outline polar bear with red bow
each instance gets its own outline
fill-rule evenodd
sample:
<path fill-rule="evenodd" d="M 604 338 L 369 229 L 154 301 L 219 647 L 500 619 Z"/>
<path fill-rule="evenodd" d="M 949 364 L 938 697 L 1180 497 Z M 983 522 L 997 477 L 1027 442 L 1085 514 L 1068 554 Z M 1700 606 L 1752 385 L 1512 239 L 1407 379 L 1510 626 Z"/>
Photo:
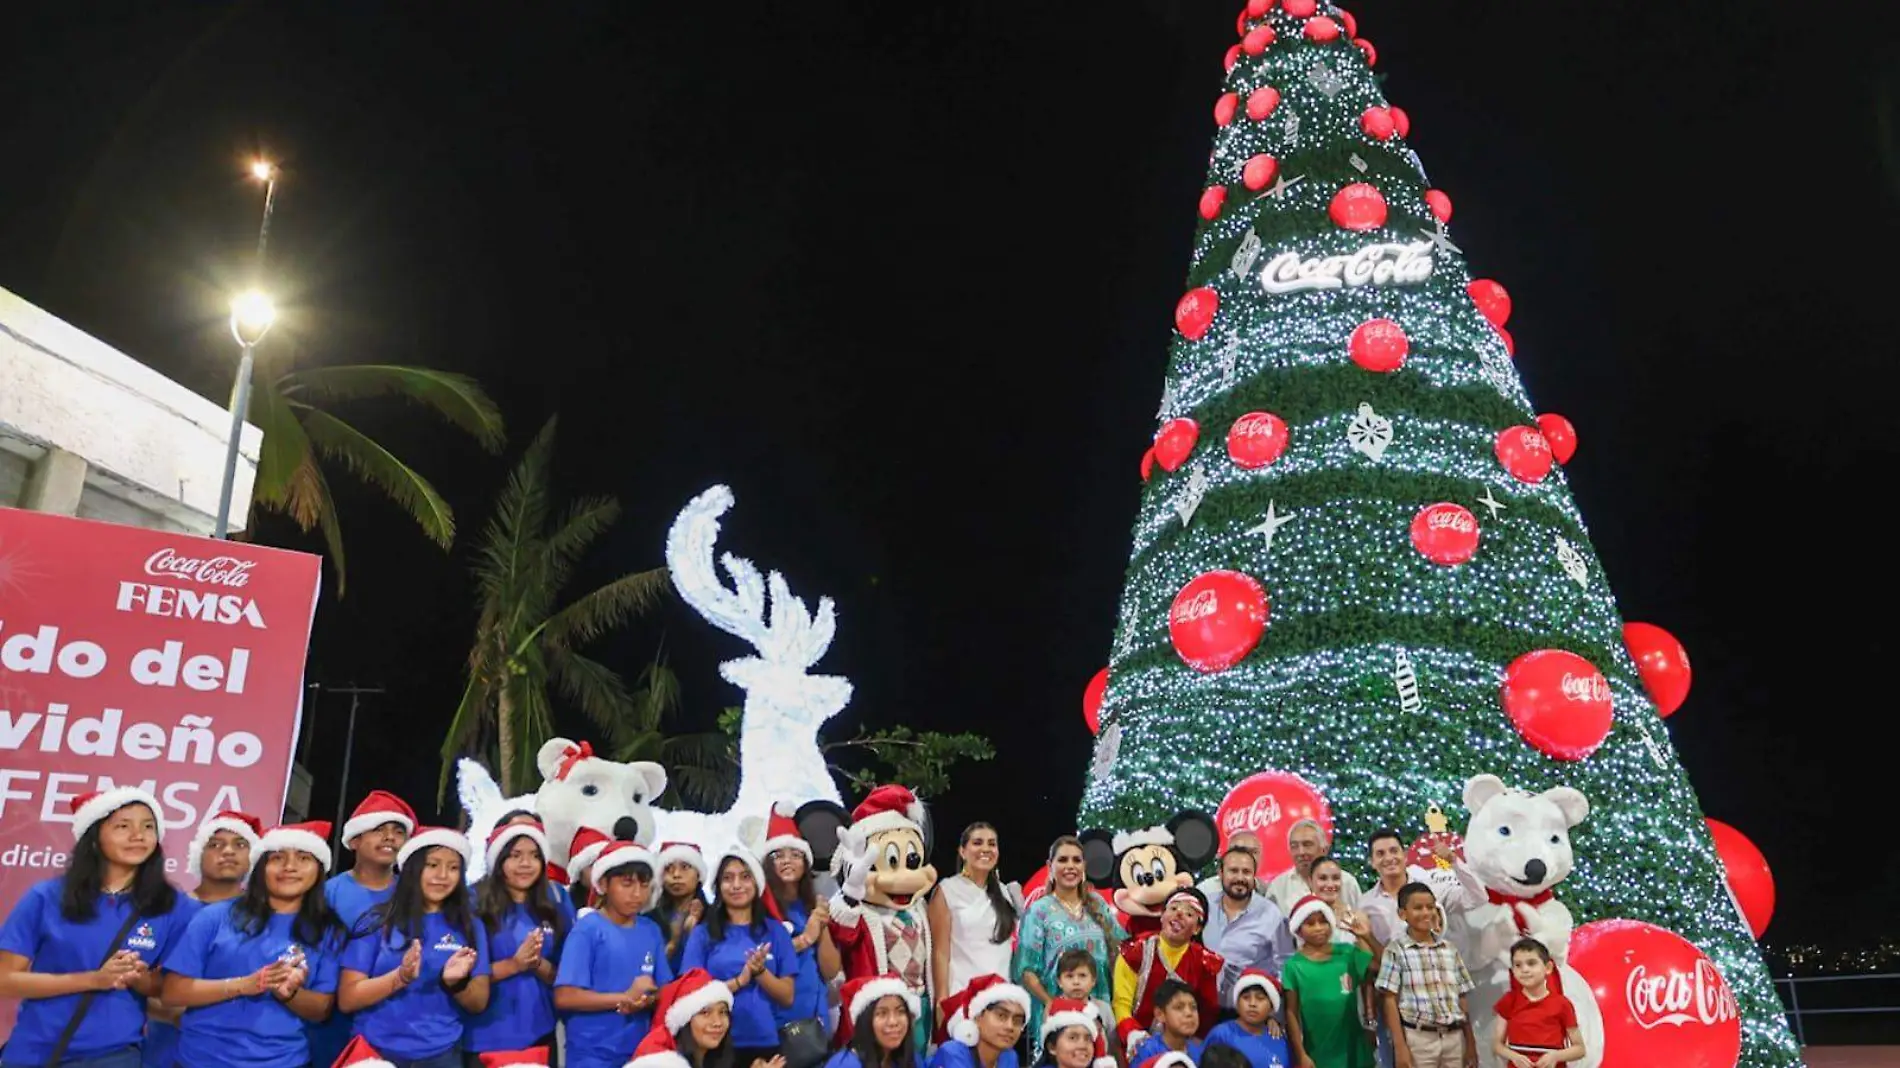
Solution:
<path fill-rule="evenodd" d="M 543 779 L 535 793 L 506 799 L 484 766 L 467 758 L 458 763 L 458 789 L 470 822 L 471 841 L 483 841 L 506 812 L 529 809 L 539 816 L 546 830 L 549 862 L 565 871 L 570 845 L 578 831 L 587 827 L 615 841 L 634 841 L 650 847 L 657 841 L 658 817 L 652 803 L 666 790 L 667 776 L 662 766 L 652 762 L 624 762 L 609 760 L 597 754 L 589 742 L 554 737 L 537 752 L 537 768 Z M 471 881 L 481 875 L 479 864 L 468 873 Z"/>

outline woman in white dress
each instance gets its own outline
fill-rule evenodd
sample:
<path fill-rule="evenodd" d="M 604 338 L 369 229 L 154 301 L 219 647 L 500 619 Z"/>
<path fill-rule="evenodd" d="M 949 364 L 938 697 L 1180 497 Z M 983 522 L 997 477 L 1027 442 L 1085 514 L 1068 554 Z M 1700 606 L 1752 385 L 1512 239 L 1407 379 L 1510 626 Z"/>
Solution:
<path fill-rule="evenodd" d="M 997 832 L 989 823 L 977 822 L 964 829 L 959 840 L 960 869 L 956 875 L 940 882 L 927 907 L 931 938 L 933 993 L 940 1002 L 962 990 L 973 978 L 986 975 L 1009 975 L 1022 891 L 1016 886 L 1005 887 L 996 871 L 999 850 Z"/>

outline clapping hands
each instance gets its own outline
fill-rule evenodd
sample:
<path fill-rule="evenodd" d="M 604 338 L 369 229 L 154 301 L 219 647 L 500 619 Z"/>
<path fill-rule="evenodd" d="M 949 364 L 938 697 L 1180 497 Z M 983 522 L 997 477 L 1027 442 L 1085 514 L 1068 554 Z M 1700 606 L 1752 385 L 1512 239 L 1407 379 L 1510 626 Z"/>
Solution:
<path fill-rule="evenodd" d="M 478 960 L 478 954 L 475 948 L 464 946 L 455 950 L 444 964 L 441 980 L 446 984 L 456 984 L 468 978 Z"/>
<path fill-rule="evenodd" d="M 544 941 L 543 929 L 537 927 L 524 939 L 513 955 L 513 962 L 523 971 L 530 971 L 538 967 L 541 961 L 541 954 Z"/>
<path fill-rule="evenodd" d="M 136 951 L 122 950 L 112 955 L 93 975 L 95 990 L 122 990 L 145 976 L 149 970 Z"/>
<path fill-rule="evenodd" d="M 407 985 L 415 980 L 419 976 L 421 968 L 421 948 L 419 940 L 414 940 L 410 944 L 404 955 L 397 971 L 399 984 Z"/>

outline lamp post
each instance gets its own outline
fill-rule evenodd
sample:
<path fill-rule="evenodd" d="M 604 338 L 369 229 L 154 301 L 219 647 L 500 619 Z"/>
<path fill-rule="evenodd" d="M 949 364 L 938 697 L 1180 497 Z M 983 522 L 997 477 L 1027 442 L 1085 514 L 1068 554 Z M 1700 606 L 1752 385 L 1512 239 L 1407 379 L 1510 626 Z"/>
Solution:
<path fill-rule="evenodd" d="M 274 195 L 278 172 L 277 166 L 267 160 L 259 159 L 252 161 L 250 173 L 254 179 L 264 182 L 266 187 L 266 196 L 258 238 L 256 269 L 261 280 L 270 223 L 274 206 Z"/>
<path fill-rule="evenodd" d="M 253 367 L 253 351 L 274 323 L 275 307 L 269 297 L 255 289 L 233 298 L 230 321 L 233 336 L 241 346 L 241 357 L 231 403 L 231 423 L 214 532 L 216 539 L 228 536 L 228 516 L 232 501 L 241 434 L 248 408 Z"/>

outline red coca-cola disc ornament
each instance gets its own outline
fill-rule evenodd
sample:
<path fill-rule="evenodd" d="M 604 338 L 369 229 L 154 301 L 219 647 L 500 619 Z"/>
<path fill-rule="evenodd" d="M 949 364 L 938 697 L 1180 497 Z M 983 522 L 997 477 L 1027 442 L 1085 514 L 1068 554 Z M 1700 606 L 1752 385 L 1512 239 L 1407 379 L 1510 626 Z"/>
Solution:
<path fill-rule="evenodd" d="M 1151 478 L 1155 461 L 1155 451 L 1152 445 L 1142 455 L 1140 463 L 1140 472 L 1142 481 L 1146 482 Z"/>
<path fill-rule="evenodd" d="M 1217 125 L 1223 127 L 1231 123 L 1239 107 L 1239 98 L 1236 92 L 1228 92 L 1221 95 L 1218 99 L 1214 109 L 1214 114 Z"/>
<path fill-rule="evenodd" d="M 1309 18 L 1317 12 L 1316 0 L 1283 0 L 1281 6 L 1286 15 L 1296 19 L 1304 19 Z"/>
<path fill-rule="evenodd" d="M 1543 436 L 1557 464 L 1567 464 L 1574 454 L 1577 444 L 1577 439 L 1574 427 L 1568 419 L 1555 413 L 1545 413 L 1538 416 L 1536 422 L 1539 431 Z"/>
<path fill-rule="evenodd" d="M 1241 53 L 1241 47 L 1237 42 L 1227 50 L 1224 56 L 1224 69 L 1230 73 L 1237 63 Z"/>
<path fill-rule="evenodd" d="M 1681 707 L 1689 692 L 1692 680 L 1692 670 L 1683 644 L 1669 632 L 1656 625 L 1640 622 L 1628 622 L 1624 628 L 1625 641 L 1645 687 L 1663 717 L 1668 717 Z"/>
<path fill-rule="evenodd" d="M 1570 936 L 1568 962 L 1586 983 L 1597 1004 L 1603 1026 L 1602 1068 L 1736 1068 L 1741 1050 L 1741 1023 L 1738 1003 L 1723 974 L 1694 944 L 1665 928 L 1635 920 L 1611 919 L 1579 925 Z"/>
<path fill-rule="evenodd" d="M 1401 367 L 1409 350 L 1409 338 L 1397 323 L 1390 319 L 1378 318 L 1365 321 L 1356 327 L 1349 340 L 1349 356 L 1355 364 L 1369 371 L 1384 373 L 1395 371 Z"/>
<path fill-rule="evenodd" d="M 1534 427 L 1519 425 L 1505 428 L 1496 438 L 1495 451 L 1500 464 L 1519 481 L 1532 484 L 1539 483 L 1550 474 L 1553 463 L 1552 453 L 1542 434 Z"/>
<path fill-rule="evenodd" d="M 1315 820 L 1330 841 L 1333 824 L 1329 805 L 1318 789 L 1298 775 L 1290 772 L 1271 770 L 1251 775 L 1228 791 L 1217 810 L 1216 821 L 1223 850 L 1238 833 L 1252 832 L 1263 847 L 1256 878 L 1268 881 L 1293 866 L 1287 843 L 1288 833 L 1294 824 L 1305 819 Z"/>
<path fill-rule="evenodd" d="M 1278 173 L 1279 162 L 1273 155 L 1261 153 L 1253 156 L 1244 163 L 1242 174 L 1243 182 L 1249 190 L 1258 191 L 1272 184 Z"/>
<path fill-rule="evenodd" d="M 1708 817 L 1705 821 L 1710 831 L 1716 851 L 1724 867 L 1727 886 L 1737 908 L 1757 940 L 1763 935 L 1772 918 L 1776 897 L 1774 880 L 1765 857 L 1757 846 L 1738 830 L 1723 822 Z"/>
<path fill-rule="evenodd" d="M 1445 566 L 1456 566 L 1469 561 L 1475 554 L 1479 541 L 1479 527 L 1475 516 L 1467 509 L 1453 502 L 1439 502 L 1421 509 L 1413 520 L 1410 533 L 1415 548 L 1428 559 Z"/>
<path fill-rule="evenodd" d="M 1352 43 L 1361 50 L 1364 55 L 1368 67 L 1376 66 L 1378 53 L 1375 46 L 1368 40 L 1364 38 L 1355 38 Z"/>
<path fill-rule="evenodd" d="M 1171 643 L 1182 660 L 1202 673 L 1220 672 L 1240 662 L 1256 647 L 1268 624 L 1269 608 L 1267 594 L 1255 578 L 1237 571 L 1217 570 L 1201 574 L 1183 586 L 1172 603 L 1168 618 Z"/>
<path fill-rule="evenodd" d="M 1270 465 L 1283 454 L 1288 444 L 1288 429 L 1281 417 L 1269 412 L 1255 411 L 1243 415 L 1232 424 L 1227 439 L 1227 446 L 1230 457 L 1238 466 L 1248 469 L 1257 469 Z"/>
<path fill-rule="evenodd" d="M 1213 288 L 1203 286 L 1190 290 L 1181 297 L 1175 310 L 1175 323 L 1178 330 L 1190 340 L 1197 340 L 1206 334 L 1219 308 L 1219 295 Z"/>
<path fill-rule="evenodd" d="M 1341 33 L 1340 25 L 1328 16 L 1317 16 L 1307 20 L 1304 25 L 1303 32 L 1308 39 L 1317 43 L 1326 43 L 1337 39 Z"/>
<path fill-rule="evenodd" d="M 1201 217 L 1211 221 L 1218 217 L 1223 207 L 1227 189 L 1221 185 L 1213 185 L 1204 190 L 1199 202 L 1198 211 Z"/>
<path fill-rule="evenodd" d="M 1524 740 L 1543 753 L 1560 760 L 1575 761 L 1589 757 L 1603 742 L 1611 728 L 1613 708 L 1610 686 L 1600 671 L 1586 659 L 1566 650 L 1546 649 L 1523 654 L 1507 667 L 1500 693 L 1503 709 Z"/>
<path fill-rule="evenodd" d="M 1100 711 L 1104 698 L 1109 679 L 1109 670 L 1105 666 L 1095 674 L 1085 688 L 1083 699 L 1083 710 L 1085 723 L 1091 734 L 1099 734 L 1100 726 Z"/>
<path fill-rule="evenodd" d="M 1155 436 L 1153 448 L 1155 459 L 1165 471 L 1173 472 L 1183 464 L 1198 442 L 1198 425 L 1193 419 L 1183 417 L 1171 420 L 1162 426 Z"/>
<path fill-rule="evenodd" d="M 1396 124 L 1390 111 L 1386 107 L 1375 106 L 1365 109 L 1360 118 L 1360 128 L 1367 136 L 1379 141 L 1389 140 L 1396 132 Z"/>
<path fill-rule="evenodd" d="M 1369 183 L 1355 182 L 1345 186 L 1336 193 L 1329 204 L 1329 217 L 1339 227 L 1353 231 L 1368 231 L 1384 226 L 1387 219 L 1387 205 L 1379 191 Z"/>
<path fill-rule="evenodd" d="M 1261 55 L 1274 41 L 1276 36 L 1271 26 L 1262 25 L 1251 30 L 1246 34 L 1241 43 L 1241 50 L 1248 55 L 1253 56 Z"/>
<path fill-rule="evenodd" d="M 1469 283 L 1467 289 L 1469 295 L 1485 318 L 1495 327 L 1503 327 L 1508 321 L 1512 308 L 1511 298 L 1503 286 L 1494 280 L 1481 277 Z"/>
<path fill-rule="evenodd" d="M 1442 191 L 1435 189 L 1429 189 L 1424 193 L 1424 198 L 1435 219 L 1441 222 L 1449 222 L 1452 217 L 1453 209 L 1451 198 Z"/>
<path fill-rule="evenodd" d="M 1280 92 L 1272 86 L 1263 86 L 1249 93 L 1246 103 L 1246 112 L 1250 120 L 1260 121 L 1270 116 L 1277 107 L 1280 100 Z"/>

